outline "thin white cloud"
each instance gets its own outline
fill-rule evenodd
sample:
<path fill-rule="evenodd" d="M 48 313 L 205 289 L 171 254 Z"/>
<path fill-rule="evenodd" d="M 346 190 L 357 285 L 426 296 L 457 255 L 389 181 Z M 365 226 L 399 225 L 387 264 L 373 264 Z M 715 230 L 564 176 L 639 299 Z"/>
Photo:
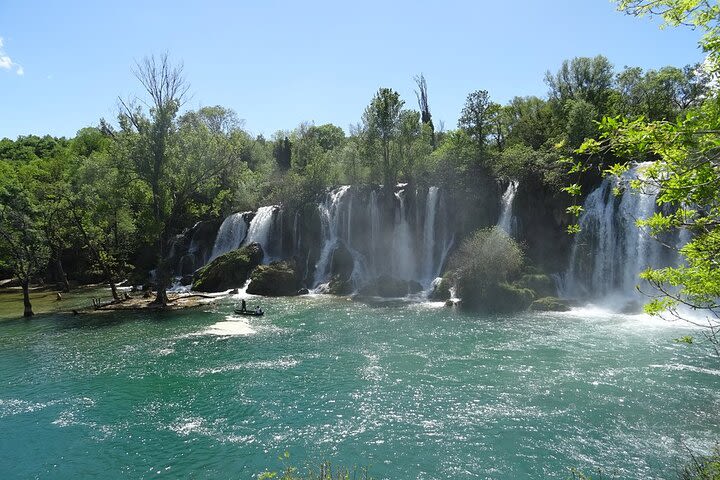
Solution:
<path fill-rule="evenodd" d="M 11 71 L 14 69 L 16 74 L 21 76 L 24 75 L 24 68 L 20 65 L 12 61 L 9 55 L 7 55 L 3 49 L 4 45 L 4 41 L 2 37 L 0 37 L 0 69 L 3 69 Z"/>

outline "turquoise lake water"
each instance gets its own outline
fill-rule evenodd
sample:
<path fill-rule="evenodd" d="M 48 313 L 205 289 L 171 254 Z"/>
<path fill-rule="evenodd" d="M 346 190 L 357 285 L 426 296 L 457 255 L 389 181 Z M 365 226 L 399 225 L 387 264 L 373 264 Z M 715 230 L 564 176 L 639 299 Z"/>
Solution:
<path fill-rule="evenodd" d="M 130 313 L 80 317 L 46 314 L 28 320 L 0 320 L 0 478 L 252 478 L 266 468 L 281 469 L 277 456 L 289 451 L 291 463 L 301 467 L 327 459 L 339 464 L 366 466 L 377 479 L 568 478 L 570 466 L 588 470 L 599 467 L 619 478 L 670 478 L 688 457 L 688 450 L 707 450 L 720 439 L 720 370 L 703 346 L 673 343 L 673 337 L 700 333 L 683 324 L 672 324 L 639 316 L 619 316 L 586 309 L 568 313 L 486 317 L 469 315 L 430 304 L 371 306 L 333 298 L 318 296 L 288 299 L 263 299 L 267 316 L 245 320 L 232 316 L 233 298 L 190 311 L 152 315 Z"/>

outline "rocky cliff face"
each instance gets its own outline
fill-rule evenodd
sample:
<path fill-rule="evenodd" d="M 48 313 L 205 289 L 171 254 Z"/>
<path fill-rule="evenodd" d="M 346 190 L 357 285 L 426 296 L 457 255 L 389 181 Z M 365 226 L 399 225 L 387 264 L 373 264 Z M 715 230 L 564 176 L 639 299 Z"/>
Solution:
<path fill-rule="evenodd" d="M 196 223 L 192 228 L 170 240 L 168 259 L 169 265 L 174 266 L 174 273 L 179 276 L 183 276 L 192 274 L 199 268 L 206 264 L 210 257 L 221 221 L 216 219 Z"/>
<path fill-rule="evenodd" d="M 527 256 L 530 261 L 547 272 L 561 272 L 567 268 L 568 256 L 573 239 L 564 229 L 575 220 L 564 211 L 570 204 L 566 194 L 552 190 L 538 182 L 527 181 L 519 183 L 514 202 L 514 213 L 517 219 L 517 228 L 516 237 L 525 247 Z"/>

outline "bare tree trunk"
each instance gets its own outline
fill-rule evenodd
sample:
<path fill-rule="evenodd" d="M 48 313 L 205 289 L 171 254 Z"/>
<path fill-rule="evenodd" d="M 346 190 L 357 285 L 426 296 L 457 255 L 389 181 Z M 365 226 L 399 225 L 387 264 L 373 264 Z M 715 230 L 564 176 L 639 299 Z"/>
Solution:
<path fill-rule="evenodd" d="M 162 286 L 157 288 L 156 298 L 152 303 L 152 305 L 162 306 L 163 307 L 167 306 L 169 301 L 167 296 L 166 287 Z"/>
<path fill-rule="evenodd" d="M 29 291 L 29 279 L 23 279 L 22 282 L 23 299 L 24 305 L 24 317 L 29 317 L 34 315 L 34 314 L 30 300 Z"/>
<path fill-rule="evenodd" d="M 115 301 L 119 301 L 120 299 L 115 282 L 111 280 L 110 279 L 109 284 L 112 294 L 112 296 Z"/>
<path fill-rule="evenodd" d="M 55 260 L 56 272 L 58 276 L 58 280 L 62 291 L 66 293 L 70 291 L 70 286 L 65 272 L 62 263 L 59 252 L 56 252 L 55 256 Z"/>
<path fill-rule="evenodd" d="M 161 235 L 158 261 L 155 278 L 156 294 L 156 298 L 152 303 L 153 305 L 165 307 L 168 303 L 168 299 L 166 291 L 170 280 L 169 270 L 167 266 L 167 261 L 164 254 L 165 250 L 164 246 L 166 236 L 164 232 Z"/>

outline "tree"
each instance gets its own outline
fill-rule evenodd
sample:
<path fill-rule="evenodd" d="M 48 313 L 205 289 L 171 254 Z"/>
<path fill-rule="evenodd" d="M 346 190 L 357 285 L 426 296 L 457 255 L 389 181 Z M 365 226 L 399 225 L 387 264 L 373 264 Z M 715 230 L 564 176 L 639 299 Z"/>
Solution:
<path fill-rule="evenodd" d="M 471 93 L 467 96 L 466 101 L 458 121 L 458 127 L 464 130 L 477 144 L 479 151 L 484 151 L 487 144 L 487 138 L 490 134 L 492 130 L 492 104 L 487 90 L 479 90 Z"/>
<path fill-rule="evenodd" d="M 117 150 L 117 146 L 112 144 L 101 150 L 94 150 L 71 172 L 69 180 L 58 193 L 58 197 L 62 200 L 63 212 L 67 222 L 75 232 L 79 244 L 87 253 L 94 266 L 99 270 L 110 288 L 114 300 L 120 299 L 116 286 L 118 281 L 130 271 L 129 260 L 131 250 L 137 242 L 138 218 L 132 205 L 134 199 L 145 196 L 137 183 L 137 178 L 119 163 L 120 154 Z M 147 207 L 148 203 L 143 203 L 141 207 Z"/>
<path fill-rule="evenodd" d="M 380 88 L 363 114 L 363 122 L 367 139 L 370 144 L 380 143 L 382 163 L 382 175 L 385 188 L 392 188 L 395 184 L 397 172 L 397 159 L 392 156 L 391 146 L 397 139 L 400 133 L 401 113 L 404 103 L 397 92 L 388 88 Z"/>
<path fill-rule="evenodd" d="M 557 121 L 553 114 L 553 110 L 548 102 L 537 97 L 514 97 L 506 107 L 507 123 L 507 143 L 528 145 L 534 149 L 538 149 L 549 139 L 558 134 Z"/>
<path fill-rule="evenodd" d="M 293 166 L 296 170 L 301 171 L 315 160 L 322 156 L 324 152 L 323 148 L 320 144 L 317 137 L 315 127 L 311 122 L 302 122 L 292 133 L 292 152 Z"/>
<path fill-rule="evenodd" d="M 292 154 L 291 143 L 288 137 L 284 135 L 284 138 L 279 138 L 274 142 L 273 151 L 273 156 L 278 166 L 281 171 L 287 171 L 291 165 Z"/>
<path fill-rule="evenodd" d="M 436 146 L 435 131 L 429 106 L 428 100 L 427 85 L 424 75 L 421 73 L 419 76 L 415 76 L 414 79 L 418 88 L 415 92 L 420 110 L 421 116 L 421 122 L 429 128 L 431 137 L 431 144 L 434 150 Z"/>
<path fill-rule="evenodd" d="M 592 105 L 600 112 L 606 111 L 607 102 L 610 94 L 613 80 L 613 67 L 605 56 L 599 55 L 593 58 L 585 57 L 578 57 L 563 62 L 558 72 L 554 75 L 547 71 L 545 80 L 550 88 L 550 97 L 562 107 L 569 100 L 582 100 Z"/>
<path fill-rule="evenodd" d="M 709 77 L 700 64 L 686 66 L 682 69 L 675 67 L 664 67 L 659 70 L 650 70 L 644 73 L 640 67 L 627 68 L 618 74 L 616 80 L 619 97 L 615 103 L 616 114 L 631 117 L 643 116 L 649 120 L 674 120 L 690 108 L 699 106 L 707 95 L 709 90 Z"/>
<path fill-rule="evenodd" d="M 332 124 L 325 124 L 318 126 L 312 125 L 309 130 L 309 135 L 317 142 L 324 152 L 327 152 L 343 145 L 345 141 L 345 134 L 342 128 Z"/>
<path fill-rule="evenodd" d="M 133 102 L 120 101 L 122 109 L 120 116 L 121 131 L 117 136 L 120 150 L 125 152 L 139 180 L 146 184 L 151 193 L 152 216 L 148 230 L 154 239 L 157 253 L 156 284 L 157 291 L 156 304 L 162 306 L 167 305 L 166 289 L 170 281 L 171 270 L 166 261 L 166 249 L 173 234 L 217 205 L 216 198 L 224 192 L 218 180 L 224 172 L 240 167 L 243 156 L 248 153 L 248 141 L 234 112 L 220 107 L 208 107 L 177 117 L 189 87 L 183 75 L 182 65 L 173 66 L 166 53 L 159 58 L 149 57 L 138 63 L 135 74 L 149 97 L 146 112 Z"/>
<path fill-rule="evenodd" d="M 508 109 L 496 103 L 492 102 L 488 107 L 488 111 L 490 119 L 490 123 L 491 127 L 490 136 L 494 140 L 495 146 L 499 152 L 503 151 L 505 147 L 508 130 Z"/>
<path fill-rule="evenodd" d="M 135 75 L 149 97 L 147 115 L 133 102 L 126 102 L 120 99 L 122 110 L 120 114 L 121 128 L 129 133 L 134 129 L 137 134 L 133 156 L 137 173 L 149 184 L 152 194 L 152 210 L 158 257 L 156 280 L 157 294 L 156 303 L 163 306 L 167 304 L 166 288 L 169 283 L 169 273 L 164 261 L 166 244 L 169 236 L 167 203 L 171 195 L 166 180 L 168 161 L 172 151 L 175 129 L 175 120 L 189 87 L 184 77 L 182 65 L 172 66 L 168 54 L 163 54 L 157 59 L 151 56 L 136 64 Z"/>
<path fill-rule="evenodd" d="M 0 263 L 7 267 L 20 282 L 22 287 L 25 317 L 33 316 L 33 312 L 29 294 L 29 286 L 34 277 L 43 271 L 50 256 L 40 221 L 40 208 L 29 184 L 33 181 L 31 167 L 22 165 L 19 172 L 6 162 L 0 161 Z"/>

